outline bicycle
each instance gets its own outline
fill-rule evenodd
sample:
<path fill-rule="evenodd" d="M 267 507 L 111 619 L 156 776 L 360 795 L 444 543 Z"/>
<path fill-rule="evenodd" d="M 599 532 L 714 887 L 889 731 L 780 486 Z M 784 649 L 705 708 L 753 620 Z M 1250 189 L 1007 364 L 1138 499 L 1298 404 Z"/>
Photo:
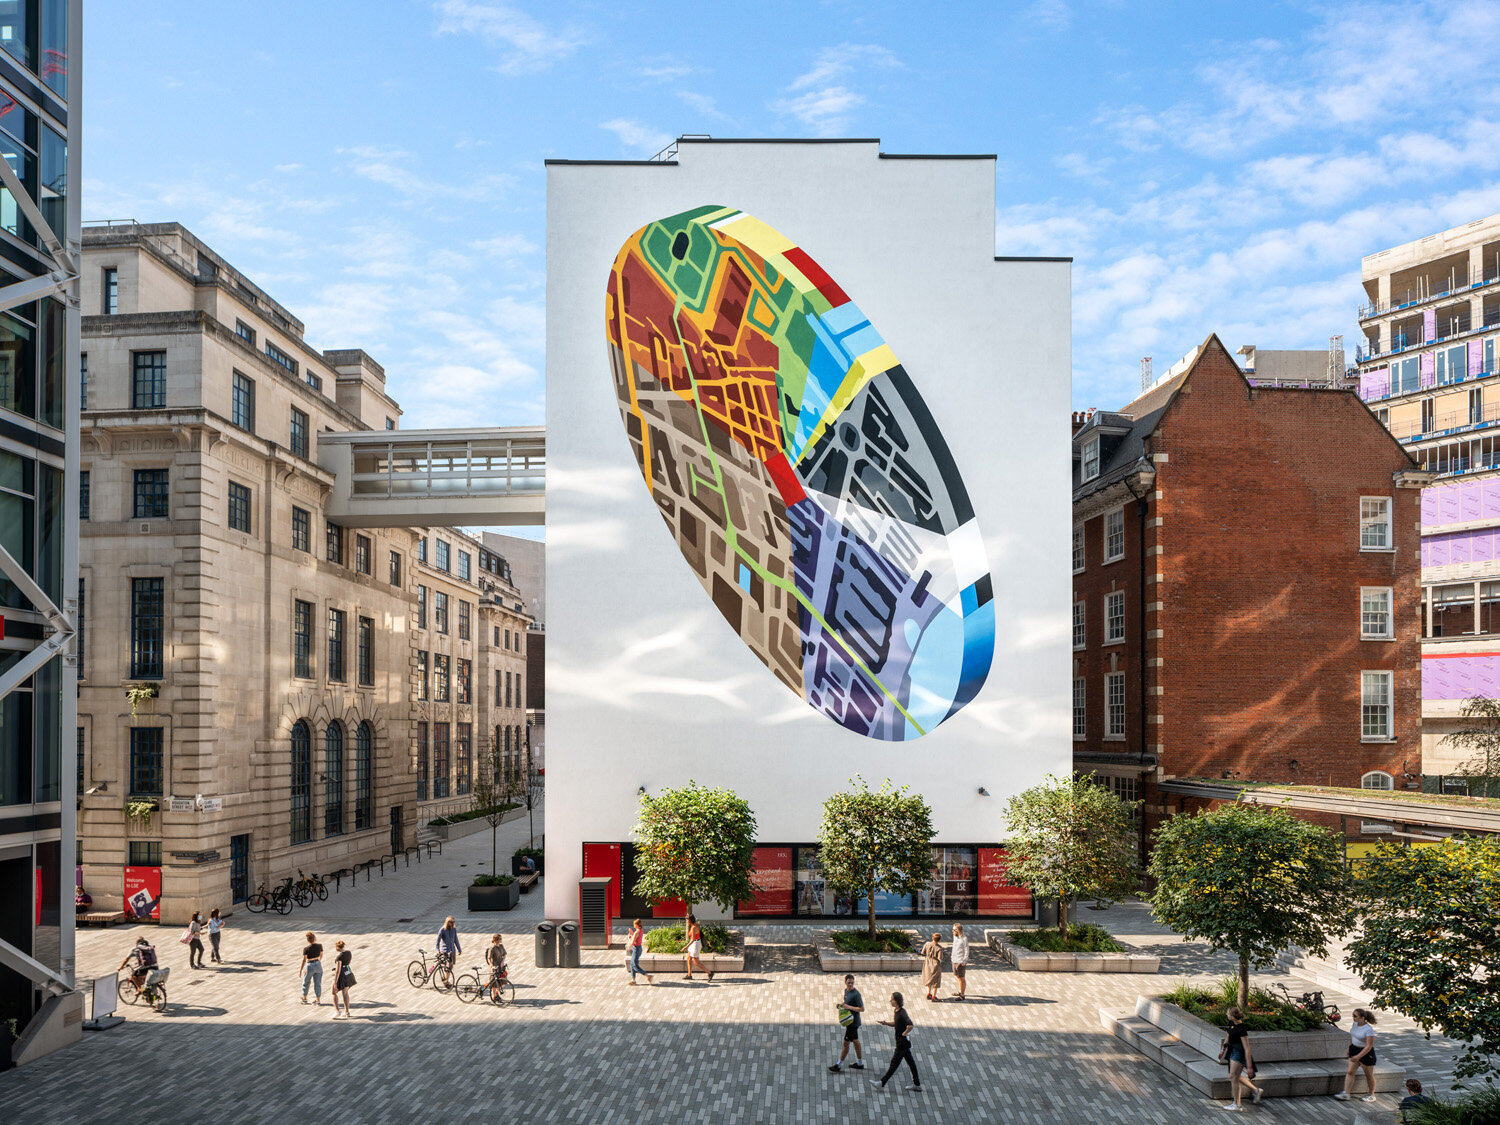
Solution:
<path fill-rule="evenodd" d="M 170 966 L 151 970 L 148 974 L 144 984 L 138 989 L 134 986 L 133 980 L 128 976 L 117 983 L 117 995 L 121 1001 L 132 1004 L 144 1002 L 157 1012 L 164 1011 L 167 1001 L 166 980 L 170 971 Z"/>
<path fill-rule="evenodd" d="M 454 988 L 461 1002 L 470 1003 L 482 996 L 488 996 L 491 1001 L 498 1006 L 504 1006 L 514 1002 L 515 994 L 514 987 L 508 978 L 508 971 L 502 971 L 497 975 L 492 967 L 488 981 L 481 977 L 482 970 L 480 966 L 472 966 L 473 972 L 459 977 Z"/>
<path fill-rule="evenodd" d="M 1282 992 L 1285 1002 L 1304 1011 L 1321 1014 L 1330 1024 L 1337 1024 L 1341 1018 L 1341 1012 L 1337 1005 L 1324 1002 L 1324 993 L 1320 990 L 1305 992 L 1294 998 L 1284 983 L 1277 982 L 1275 986 Z"/>
<path fill-rule="evenodd" d="M 271 908 L 284 915 L 290 913 L 292 907 L 291 882 L 289 878 L 268 892 L 264 883 L 247 901 L 247 909 L 253 912 L 263 912 Z"/>
<path fill-rule="evenodd" d="M 419 960 L 412 961 L 408 967 L 408 982 L 415 988 L 421 988 L 430 981 L 436 991 L 445 992 L 452 990 L 456 984 L 453 969 L 453 959 L 446 953 L 437 953 L 432 964 L 427 964 L 427 950 L 419 950 Z"/>
<path fill-rule="evenodd" d="M 320 901 L 328 899 L 328 892 L 324 880 L 318 875 L 307 876 L 299 868 L 298 873 L 299 879 L 296 885 L 296 893 L 300 896 L 305 895 L 307 901 L 302 901 L 299 896 L 299 905 L 309 906 L 313 895 Z"/>

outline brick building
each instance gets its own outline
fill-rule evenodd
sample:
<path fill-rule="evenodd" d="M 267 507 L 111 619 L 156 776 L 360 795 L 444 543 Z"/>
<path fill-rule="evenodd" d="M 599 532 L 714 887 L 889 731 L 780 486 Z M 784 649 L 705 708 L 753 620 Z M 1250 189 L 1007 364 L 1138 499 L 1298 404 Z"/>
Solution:
<path fill-rule="evenodd" d="M 1163 810 L 1154 782 L 1178 776 L 1380 788 L 1400 788 L 1420 773 L 1419 540 L 1420 485 L 1426 477 L 1354 393 L 1334 388 L 1253 387 L 1215 335 L 1174 370 L 1121 410 L 1076 416 L 1073 444 L 1073 714 L 1075 767 L 1107 778 L 1118 793 L 1145 799 L 1148 827 Z"/>

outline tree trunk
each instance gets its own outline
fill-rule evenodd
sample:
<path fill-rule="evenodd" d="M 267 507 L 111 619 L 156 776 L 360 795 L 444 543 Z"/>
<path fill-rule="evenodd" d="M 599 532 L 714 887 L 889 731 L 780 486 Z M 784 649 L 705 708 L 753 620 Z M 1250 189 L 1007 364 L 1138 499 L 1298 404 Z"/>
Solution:
<path fill-rule="evenodd" d="M 497 847 L 498 821 L 492 818 L 492 876 L 498 875 L 497 860 Z"/>
<path fill-rule="evenodd" d="M 1059 920 L 1058 925 L 1061 936 L 1066 939 L 1068 932 L 1068 909 L 1070 904 L 1067 898 L 1059 895 L 1058 902 L 1058 908 Z"/>
<path fill-rule="evenodd" d="M 1249 977 L 1249 960 L 1247 955 L 1240 954 L 1238 960 L 1238 982 L 1237 1003 L 1241 1010 L 1248 1015 Z"/>

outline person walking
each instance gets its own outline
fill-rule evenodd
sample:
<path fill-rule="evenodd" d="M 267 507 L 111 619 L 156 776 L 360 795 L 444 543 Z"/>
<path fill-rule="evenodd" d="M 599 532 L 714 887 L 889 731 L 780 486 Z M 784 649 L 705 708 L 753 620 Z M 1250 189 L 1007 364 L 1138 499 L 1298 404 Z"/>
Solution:
<path fill-rule="evenodd" d="M 889 1066 L 883 1077 L 879 1081 L 871 1078 L 871 1082 L 883 1090 L 901 1062 L 905 1061 L 910 1071 L 912 1082 L 904 1088 L 915 1093 L 922 1090 L 918 1070 L 910 1049 L 910 1035 L 914 1025 L 905 1009 L 902 993 L 893 992 L 889 1001 L 894 1013 L 892 1019 L 878 1021 L 881 1025 L 894 1027 L 895 1050 Z"/>
<path fill-rule="evenodd" d="M 1349 1057 L 1343 1089 L 1333 1096 L 1338 1100 L 1350 1100 L 1354 1080 L 1359 1069 L 1363 1068 L 1368 1092 L 1360 1099 L 1367 1102 L 1375 1102 L 1375 1068 L 1377 1062 L 1373 1013 L 1364 1008 L 1357 1008 L 1352 1011 L 1351 1043 L 1348 1050 Z"/>
<path fill-rule="evenodd" d="M 923 962 L 921 983 L 926 990 L 926 1000 L 935 1001 L 939 999 L 937 994 L 941 985 L 943 948 L 940 943 L 940 934 L 934 931 L 929 941 L 920 949 Z"/>
<path fill-rule="evenodd" d="M 966 997 L 966 973 L 969 956 L 969 942 L 961 923 L 954 923 L 952 929 L 953 938 L 950 953 L 953 974 L 958 983 L 958 994 L 955 999 L 962 1002 Z"/>
<path fill-rule="evenodd" d="M 851 1069 L 865 1069 L 859 1032 L 862 1022 L 864 1007 L 861 993 L 855 987 L 855 978 L 851 973 L 844 976 L 844 991 L 842 1001 L 835 1005 L 840 1014 L 840 1022 L 843 1028 L 843 1038 L 838 1060 L 828 1068 L 830 1072 L 838 1073 L 842 1071 L 845 1059 L 852 1045 L 856 1057 Z M 845 1014 L 853 1018 L 845 1020 Z"/>
<path fill-rule="evenodd" d="M 200 969 L 204 967 L 203 962 L 204 946 L 202 940 L 203 923 L 200 912 L 194 910 L 187 928 L 185 937 L 189 946 L 190 967 Z"/>
<path fill-rule="evenodd" d="M 642 922 L 638 918 L 633 921 L 632 927 L 627 938 L 627 968 L 630 974 L 629 985 L 636 985 L 636 974 L 645 975 L 648 985 L 653 983 L 651 974 L 647 973 L 641 968 L 640 961 L 643 952 L 644 940 L 644 934 Z"/>
<path fill-rule="evenodd" d="M 207 925 L 207 930 L 211 947 L 211 960 L 218 965 L 222 963 L 220 952 L 220 935 L 224 925 L 219 908 L 213 908 L 210 913 Z"/>
<path fill-rule="evenodd" d="M 346 948 L 343 939 L 335 942 L 336 955 L 334 959 L 334 976 L 332 988 L 332 997 L 335 1011 L 333 1018 L 347 1020 L 350 1016 L 349 988 L 356 982 L 351 969 L 352 953 Z M 340 997 L 342 993 L 342 1014 L 340 1014 Z"/>
<path fill-rule="evenodd" d="M 435 970 L 443 974 L 442 978 L 447 987 L 452 987 L 457 956 L 462 952 L 454 916 L 447 916 L 443 926 L 437 934 L 436 947 L 441 965 Z"/>
<path fill-rule="evenodd" d="M 498 1002 L 499 998 L 499 987 L 507 973 L 507 957 L 501 933 L 495 933 L 492 937 L 492 942 L 486 953 L 486 961 L 490 968 L 490 980 L 491 1000 Z"/>
<path fill-rule="evenodd" d="M 321 1005 L 322 960 L 323 946 L 317 942 L 313 932 L 305 932 L 306 943 L 299 968 L 302 981 L 301 1003 L 307 1004 L 309 987 L 313 991 L 315 1004 Z"/>
<path fill-rule="evenodd" d="M 1251 1090 L 1253 1104 L 1259 1104 L 1263 1091 L 1252 1083 L 1255 1071 L 1249 1037 L 1249 1030 L 1244 1020 L 1243 1012 L 1237 1007 L 1231 1007 L 1225 1012 L 1229 1024 L 1226 1036 L 1221 1044 L 1224 1060 L 1228 1065 L 1234 1101 L 1221 1107 L 1228 1111 L 1242 1112 L 1242 1096 L 1245 1089 Z"/>
<path fill-rule="evenodd" d="M 693 980 L 693 968 L 694 964 L 706 974 L 707 980 L 711 981 L 714 974 L 712 970 L 708 970 L 701 960 L 702 942 L 702 931 L 694 915 L 690 913 L 688 917 L 686 935 L 687 941 L 685 953 L 687 964 L 687 970 L 686 979 Z"/>

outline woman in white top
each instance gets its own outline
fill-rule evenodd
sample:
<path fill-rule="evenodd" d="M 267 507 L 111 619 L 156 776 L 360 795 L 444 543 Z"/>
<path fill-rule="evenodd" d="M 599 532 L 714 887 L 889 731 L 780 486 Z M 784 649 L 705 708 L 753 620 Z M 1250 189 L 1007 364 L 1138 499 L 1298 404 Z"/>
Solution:
<path fill-rule="evenodd" d="M 1361 1100 L 1368 1102 L 1375 1101 L 1375 1078 L 1374 1069 L 1377 1063 L 1373 1014 L 1362 1008 L 1357 1008 L 1352 1011 L 1353 1025 L 1350 1030 L 1351 1037 L 1347 1070 L 1343 1090 L 1333 1096 L 1338 1100 L 1349 1100 L 1357 1071 L 1363 1068 L 1368 1090 Z"/>
<path fill-rule="evenodd" d="M 966 997 L 966 969 L 969 956 L 969 944 L 961 923 L 954 923 L 952 929 L 953 939 L 951 949 L 951 961 L 953 973 L 957 980 L 959 990 L 955 999 L 962 1002 Z"/>
<path fill-rule="evenodd" d="M 211 960 L 215 963 L 221 963 L 220 948 L 220 934 L 224 925 L 219 908 L 213 908 L 210 913 L 207 926 L 211 947 Z"/>

